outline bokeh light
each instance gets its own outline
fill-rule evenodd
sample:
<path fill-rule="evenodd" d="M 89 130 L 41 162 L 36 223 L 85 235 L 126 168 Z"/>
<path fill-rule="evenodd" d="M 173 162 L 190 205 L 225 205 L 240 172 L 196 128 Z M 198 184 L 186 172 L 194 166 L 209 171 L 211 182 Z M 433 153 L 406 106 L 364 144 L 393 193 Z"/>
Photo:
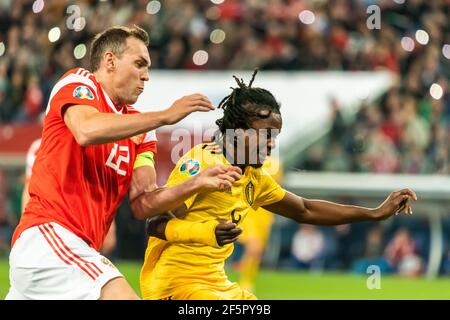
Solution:
<path fill-rule="evenodd" d="M 442 54 L 443 54 L 445 58 L 450 59 L 450 46 L 449 44 L 445 44 L 444 46 L 443 44 L 442 50 Z"/>
<path fill-rule="evenodd" d="M 419 30 L 416 31 L 415 37 L 418 43 L 423 44 L 421 45 L 426 45 L 429 41 L 429 36 L 427 32 L 419 29 Z"/>
<path fill-rule="evenodd" d="M 199 50 L 195 52 L 193 56 L 193 60 L 194 64 L 200 66 L 206 64 L 208 60 L 208 54 L 206 51 L 202 50 Z"/>
<path fill-rule="evenodd" d="M 74 57 L 79 60 L 80 59 L 82 59 L 85 55 L 87 51 L 86 45 L 84 44 L 78 44 L 74 49 Z"/>
<path fill-rule="evenodd" d="M 411 52 L 414 50 L 415 44 L 413 39 L 409 37 L 403 37 L 401 40 L 401 44 L 402 48 L 406 51 Z"/>
<path fill-rule="evenodd" d="M 210 20 L 215 20 L 219 19 L 221 14 L 220 9 L 215 6 L 213 6 L 208 9 L 207 10 L 205 14 L 206 18 Z"/>
<path fill-rule="evenodd" d="M 0 57 L 5 53 L 6 49 L 6 47 L 4 43 L 2 42 L 0 42 Z"/>
<path fill-rule="evenodd" d="M 146 11 L 147 13 L 152 15 L 156 14 L 160 11 L 161 7 L 161 3 L 160 2 L 156 0 L 153 0 L 149 2 L 146 7 Z"/>
<path fill-rule="evenodd" d="M 224 2 L 224 0 L 210 0 L 211 2 L 217 5 L 218 4 L 220 4 Z"/>
<path fill-rule="evenodd" d="M 74 31 L 79 32 L 79 31 L 83 30 L 86 25 L 86 21 L 84 17 L 77 17 L 79 18 L 75 19 L 73 27 Z"/>
<path fill-rule="evenodd" d="M 33 3 L 32 8 L 32 10 L 34 13 L 38 13 L 42 11 L 44 7 L 44 0 L 35 0 Z"/>
<path fill-rule="evenodd" d="M 430 88 L 430 94 L 433 98 L 437 100 L 441 99 L 443 95 L 443 91 L 442 87 L 438 84 L 437 83 L 433 83 Z"/>
<path fill-rule="evenodd" d="M 5 53 L 6 49 L 5 44 L 2 42 L 0 42 L 0 56 L 1 56 Z"/>
<path fill-rule="evenodd" d="M 216 29 L 212 31 L 210 35 L 210 40 L 212 43 L 219 44 L 223 42 L 225 40 L 226 34 L 222 29 Z"/>
<path fill-rule="evenodd" d="M 61 33 L 60 29 L 59 27 L 55 27 L 51 29 L 50 30 L 48 33 L 48 38 L 50 42 L 55 42 L 59 40 Z"/>
<path fill-rule="evenodd" d="M 315 16 L 313 12 L 309 10 L 304 10 L 300 12 L 298 16 L 300 21 L 305 24 L 310 24 L 314 23 L 315 19 Z"/>

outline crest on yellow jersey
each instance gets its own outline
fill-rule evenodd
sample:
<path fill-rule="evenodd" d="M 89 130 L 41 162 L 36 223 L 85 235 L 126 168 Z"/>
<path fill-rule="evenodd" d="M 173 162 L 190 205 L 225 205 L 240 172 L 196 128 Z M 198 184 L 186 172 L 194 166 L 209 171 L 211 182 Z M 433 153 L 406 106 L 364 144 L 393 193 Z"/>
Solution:
<path fill-rule="evenodd" d="M 246 199 L 250 206 L 253 204 L 254 200 L 255 193 L 255 189 L 253 184 L 251 181 L 246 185 L 245 190 L 245 195 Z"/>

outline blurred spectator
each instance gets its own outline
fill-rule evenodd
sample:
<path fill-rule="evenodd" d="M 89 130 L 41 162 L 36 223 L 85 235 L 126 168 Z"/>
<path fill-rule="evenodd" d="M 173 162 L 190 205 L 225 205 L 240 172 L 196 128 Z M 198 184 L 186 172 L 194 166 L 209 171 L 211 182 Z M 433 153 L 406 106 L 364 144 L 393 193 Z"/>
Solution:
<path fill-rule="evenodd" d="M 318 227 L 311 225 L 300 225 L 297 232 L 296 232 L 292 241 L 292 245 L 291 249 L 292 255 L 292 266 L 297 268 L 308 269 L 323 269 L 325 257 L 324 258 L 325 250 L 325 236 Z"/>
<path fill-rule="evenodd" d="M 352 271 L 356 273 L 363 274 L 367 274 L 367 268 L 372 265 L 375 265 L 379 267 L 381 272 L 388 272 L 392 271 L 392 267 L 389 264 L 387 260 L 383 256 L 384 245 L 383 232 L 383 228 L 379 225 L 375 225 L 368 231 L 367 236 L 365 242 L 365 246 L 364 253 L 362 258 L 355 261 L 352 267 Z"/>
<path fill-rule="evenodd" d="M 252 69 L 256 66 L 273 70 L 372 70 L 385 69 L 401 75 L 401 89 L 410 95 L 420 114 L 430 125 L 441 115 L 450 116 L 448 92 L 449 63 L 441 52 L 444 44 L 448 44 L 448 12 L 450 5 L 446 0 L 427 1 L 423 0 L 398 4 L 392 1 L 378 1 L 381 11 L 381 30 L 369 30 L 366 25 L 368 1 L 347 0 L 333 1 L 293 1 L 289 0 L 267 1 L 244 1 L 228 0 L 216 5 L 209 0 L 125 1 L 52 1 L 17 0 L 3 2 L 0 6 L 0 43 L 5 49 L 0 58 L 0 122 L 19 121 L 31 121 L 45 108 L 50 89 L 62 73 L 76 65 L 88 67 L 87 54 L 82 54 L 74 48 L 80 44 L 87 44 L 94 34 L 111 25 L 133 23 L 140 25 L 150 32 L 153 69 Z M 429 39 L 425 45 L 415 41 L 413 51 L 406 51 L 401 44 L 402 37 L 413 35 L 418 29 L 425 30 Z M 428 95 L 432 83 L 438 83 L 444 89 L 444 97 L 436 102 Z M 193 63 L 193 54 L 199 49 L 209 52 L 209 60 L 201 66 Z M 49 30 L 59 27 L 60 36 L 49 42 Z M 395 120 L 398 110 L 389 110 L 385 120 Z M 70 5 L 78 5 L 79 19 L 75 11 L 66 11 Z M 413 118 L 410 130 L 421 130 Z M 314 12 L 314 22 L 310 23 L 311 18 L 305 10 Z"/>
<path fill-rule="evenodd" d="M 407 228 L 401 228 L 396 231 L 393 237 L 385 249 L 385 257 L 391 266 L 401 275 L 409 277 L 415 277 L 420 275 L 423 271 L 423 261 L 416 251 L 416 244 Z"/>

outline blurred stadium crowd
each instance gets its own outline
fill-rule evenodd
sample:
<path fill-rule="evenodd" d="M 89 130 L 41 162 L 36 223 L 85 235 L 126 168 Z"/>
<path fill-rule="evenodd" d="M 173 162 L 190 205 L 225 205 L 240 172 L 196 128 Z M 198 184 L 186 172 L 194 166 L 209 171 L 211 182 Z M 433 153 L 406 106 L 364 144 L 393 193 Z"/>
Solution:
<path fill-rule="evenodd" d="M 135 23 L 147 30 L 151 38 L 150 51 L 153 69 L 221 70 L 259 68 L 263 70 L 310 71 L 354 71 L 387 69 L 398 76 L 397 84 L 377 101 L 363 104 L 356 116 L 350 119 L 341 113 L 338 103 L 330 99 L 333 125 L 328 136 L 308 149 L 306 155 L 295 167 L 302 170 L 402 173 L 450 173 L 448 162 L 450 157 L 450 93 L 449 89 L 450 69 L 450 2 L 443 0 L 332 0 L 328 1 L 286 0 L 164 0 L 54 1 L 32 0 L 0 0 L 0 123 L 35 122 L 44 110 L 52 87 L 61 75 L 75 66 L 88 66 L 89 42 L 93 35 L 112 25 Z M 310 238 L 325 251 L 326 243 L 333 244 L 332 257 L 346 257 L 328 264 L 319 259 L 317 265 L 361 269 L 356 261 L 365 255 L 383 257 L 393 266 L 400 261 L 397 256 L 401 251 L 418 253 L 422 272 L 427 252 L 417 238 L 426 239 L 425 231 L 413 234 L 400 227 L 387 233 L 391 239 L 378 240 L 383 232 L 378 226 L 363 232 L 368 250 L 378 250 L 377 254 L 365 252 L 364 248 L 348 250 L 356 238 L 345 232 L 347 227 L 328 229 L 301 227 L 291 233 L 292 260 L 282 262 L 286 266 L 305 264 L 294 257 L 305 255 L 296 246 L 302 247 L 300 239 Z M 368 16 L 366 10 L 371 4 L 381 7 L 381 29 L 369 29 L 366 24 Z M 15 190 L 8 190 L 10 202 L 14 202 Z M 450 256 L 448 270 L 450 274 Z"/>

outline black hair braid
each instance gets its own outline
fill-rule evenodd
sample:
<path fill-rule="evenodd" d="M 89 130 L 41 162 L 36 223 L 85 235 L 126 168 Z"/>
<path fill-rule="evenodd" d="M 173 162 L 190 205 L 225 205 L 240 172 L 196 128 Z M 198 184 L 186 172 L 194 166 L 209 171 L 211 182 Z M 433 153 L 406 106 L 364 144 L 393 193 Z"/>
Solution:
<path fill-rule="evenodd" d="M 251 87 L 255 79 L 258 69 L 255 69 L 248 85 L 245 84 L 245 82 L 234 75 L 233 76 L 238 86 L 237 88 L 230 87 L 233 91 L 219 103 L 218 108 L 224 109 L 224 116 L 216 121 L 219 129 L 215 136 L 225 133 L 226 129 L 235 129 L 239 128 L 246 129 L 250 128 L 252 121 L 269 117 L 272 112 L 280 114 L 280 106 L 273 95 L 268 90 L 260 88 L 255 88 Z M 265 109 L 269 111 L 264 113 Z"/>
<path fill-rule="evenodd" d="M 248 87 L 250 88 L 255 79 L 257 73 L 259 69 L 257 68 L 256 68 L 253 73 L 252 76 L 252 77 L 249 83 Z"/>

